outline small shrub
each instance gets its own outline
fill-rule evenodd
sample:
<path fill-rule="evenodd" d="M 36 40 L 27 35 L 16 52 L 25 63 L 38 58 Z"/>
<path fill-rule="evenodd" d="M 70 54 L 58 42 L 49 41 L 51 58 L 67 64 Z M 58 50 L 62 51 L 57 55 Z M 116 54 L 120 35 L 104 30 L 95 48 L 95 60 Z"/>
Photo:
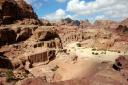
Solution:
<path fill-rule="evenodd" d="M 95 55 L 98 55 L 98 53 L 95 53 Z"/>
<path fill-rule="evenodd" d="M 93 55 L 96 53 L 92 52 Z"/>
<path fill-rule="evenodd" d="M 121 53 L 119 50 L 118 53 Z"/>
<path fill-rule="evenodd" d="M 81 44 L 79 43 L 77 43 L 77 47 L 81 47 Z"/>
<path fill-rule="evenodd" d="M 93 47 L 92 51 L 96 51 L 95 47 L 94 49 Z"/>
<path fill-rule="evenodd" d="M 13 81 L 11 80 L 14 80 L 14 75 L 12 70 L 10 68 L 6 73 L 7 77 L 6 81 L 7 79 L 7 82 Z"/>

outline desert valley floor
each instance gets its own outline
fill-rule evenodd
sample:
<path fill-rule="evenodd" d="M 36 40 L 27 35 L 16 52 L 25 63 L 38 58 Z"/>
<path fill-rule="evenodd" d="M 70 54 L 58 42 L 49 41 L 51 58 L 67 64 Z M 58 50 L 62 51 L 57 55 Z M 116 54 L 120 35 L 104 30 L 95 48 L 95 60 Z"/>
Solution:
<path fill-rule="evenodd" d="M 27 4 L 24 0 L 0 0 L 0 59 L 0 85 L 128 85 L 128 18 L 118 22 L 110 20 L 96 20 L 93 24 L 86 20 L 74 20 L 70 18 L 65 18 L 60 21 L 56 22 L 51 22 L 47 20 L 39 20 L 31 5 Z"/>

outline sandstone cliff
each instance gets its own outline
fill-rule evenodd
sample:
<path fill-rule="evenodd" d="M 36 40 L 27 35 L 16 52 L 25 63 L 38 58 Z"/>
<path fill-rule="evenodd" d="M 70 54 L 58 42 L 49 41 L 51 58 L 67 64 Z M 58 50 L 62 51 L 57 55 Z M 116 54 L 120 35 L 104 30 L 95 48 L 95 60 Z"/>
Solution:
<path fill-rule="evenodd" d="M 29 6 L 24 0 L 1 0 L 0 3 L 0 23 L 3 24 L 11 24 L 15 22 L 15 21 L 20 19 L 21 20 L 25 18 L 34 19 L 38 20 L 37 19 L 37 16 L 33 10 L 33 9 L 30 4 Z"/>

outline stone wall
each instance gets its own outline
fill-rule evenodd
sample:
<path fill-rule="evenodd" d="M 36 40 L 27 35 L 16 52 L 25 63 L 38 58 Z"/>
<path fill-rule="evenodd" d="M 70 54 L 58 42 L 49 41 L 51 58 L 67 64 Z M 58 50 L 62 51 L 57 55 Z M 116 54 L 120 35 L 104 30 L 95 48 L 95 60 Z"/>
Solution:
<path fill-rule="evenodd" d="M 52 59 L 53 58 L 54 60 L 55 56 L 55 50 L 49 50 L 47 51 L 42 52 L 38 53 L 35 53 L 28 56 L 28 59 L 30 63 L 37 63 L 42 62 L 46 62 Z"/>

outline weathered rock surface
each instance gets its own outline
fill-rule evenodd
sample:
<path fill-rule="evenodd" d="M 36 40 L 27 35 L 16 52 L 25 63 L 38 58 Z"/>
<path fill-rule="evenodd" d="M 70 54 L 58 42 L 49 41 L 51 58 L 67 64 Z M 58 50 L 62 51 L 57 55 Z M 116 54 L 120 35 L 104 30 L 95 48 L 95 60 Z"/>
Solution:
<path fill-rule="evenodd" d="M 111 27 L 115 25 L 118 25 L 118 23 L 110 20 L 99 20 L 95 21 L 94 25 L 104 29 L 105 27 L 106 29 Z"/>
<path fill-rule="evenodd" d="M 122 68 L 122 71 L 119 72 L 119 71 L 113 70 L 112 65 L 110 63 L 105 63 L 105 62 L 101 63 L 101 65 L 98 67 L 98 70 L 96 71 L 96 73 L 94 73 L 94 74 L 88 77 L 76 78 L 76 79 L 66 80 L 66 81 L 59 81 L 59 82 L 47 82 L 45 78 L 37 77 L 35 78 L 28 79 L 21 82 L 21 85 L 23 84 L 23 85 L 33 85 L 34 83 L 38 82 L 38 84 L 37 85 L 42 85 L 42 84 L 45 84 L 45 85 L 65 85 L 66 84 L 66 85 L 97 85 L 97 84 L 106 85 L 106 84 L 111 84 L 111 85 L 122 85 L 123 84 L 125 85 L 125 84 L 127 85 L 128 84 L 128 81 L 127 81 L 127 70 L 125 68 L 127 68 L 127 67 L 124 67 L 124 65 L 126 66 L 127 61 L 126 62 L 123 62 L 124 61 L 124 58 L 121 58 L 119 57 L 119 59 L 118 60 L 121 62 L 122 61 L 121 65 L 122 64 L 122 66 L 123 68 Z M 32 82 L 30 83 L 27 82 L 28 80 Z M 125 64 L 122 64 L 122 63 L 125 63 Z M 123 70 L 124 68 L 125 70 Z M 37 81 L 35 81 L 36 79 Z M 118 65 L 118 64 L 115 64 Z M 118 61 L 116 60 L 116 61 Z M 119 65 L 120 66 L 120 65 Z"/>
<path fill-rule="evenodd" d="M 116 29 L 117 32 L 121 34 L 127 34 L 128 32 L 128 27 L 127 26 L 119 25 Z"/>
<path fill-rule="evenodd" d="M 14 30 L 13 30 L 9 28 L 0 28 L 0 45 L 10 44 L 15 42 L 16 40 L 16 36 L 17 36 Z"/>
<path fill-rule="evenodd" d="M 107 85 L 105 84 L 112 85 L 128 85 L 128 59 L 124 56 L 120 56 L 115 62 L 110 60 L 112 62 L 105 61 L 101 62 L 102 57 L 98 53 L 99 50 L 103 50 L 101 54 L 110 58 L 111 59 L 109 55 L 107 56 L 106 53 L 109 52 L 113 54 L 116 52 L 117 55 L 122 54 L 126 54 L 128 50 L 128 30 L 127 19 L 119 23 L 113 21 L 107 20 L 99 20 L 92 24 L 87 20 L 84 21 L 74 20 L 67 18 L 59 22 L 51 22 L 47 20 L 39 21 L 37 16 L 34 12 L 32 7 L 23 0 L 0 0 L 0 24 L 2 24 L 0 31 L 0 69 L 7 69 L 5 70 L 13 69 L 14 76 L 18 80 L 17 85 L 75 85 Z M 75 52 L 83 53 L 85 48 L 95 48 L 91 51 L 93 55 L 94 49 L 97 54 L 95 54 L 95 58 L 99 58 L 94 61 L 93 57 L 88 57 L 84 58 L 83 56 L 79 57 Z M 73 42 L 77 42 L 76 47 L 72 47 L 72 49 L 64 48 L 69 44 Z M 0 85 L 1 83 L 1 70 L 0 72 Z M 74 49 L 74 53 L 70 51 Z M 76 51 L 81 48 L 83 50 Z M 38 26 L 42 24 L 44 26 Z M 88 51 L 84 53 L 87 53 L 88 55 Z M 3 76 L 6 78 L 8 76 Z"/>
<path fill-rule="evenodd" d="M 37 16 L 34 12 L 31 6 L 27 4 L 24 0 L 1 0 L 0 3 L 0 18 L 1 24 L 11 24 L 17 20 L 27 18 L 33 19 L 37 19 Z"/>
<path fill-rule="evenodd" d="M 124 19 L 124 20 L 119 23 L 124 26 L 128 26 L 128 18 Z"/>
<path fill-rule="evenodd" d="M 31 53 L 27 56 L 28 58 L 29 63 L 30 61 L 30 64 L 41 62 L 46 62 L 47 63 L 51 60 L 52 60 L 56 57 L 55 54 L 55 50 L 45 50 L 47 51 L 43 51 L 38 53 L 34 52 L 36 53 Z"/>
<path fill-rule="evenodd" d="M 19 26 L 15 25 L 11 27 L 15 32 L 17 34 L 16 41 L 19 42 L 24 41 L 31 37 L 31 36 L 38 27 L 39 26 L 33 25 L 28 26 L 30 25 L 26 26 L 27 25 L 17 25 Z"/>
<path fill-rule="evenodd" d="M 52 26 L 52 24 L 47 20 L 41 20 L 43 25 L 46 26 Z"/>
<path fill-rule="evenodd" d="M 25 42 L 27 45 L 31 47 L 31 46 L 35 48 L 40 47 L 45 47 L 48 48 L 46 47 L 51 48 L 62 48 L 62 44 L 58 34 L 53 30 L 46 27 L 47 28 L 43 27 L 40 27 L 34 31 L 32 36 Z M 52 28 L 51 26 L 50 28 Z"/>
<path fill-rule="evenodd" d="M 80 21 L 78 20 L 73 20 L 70 18 L 64 18 L 66 19 L 62 19 L 61 22 L 62 25 L 68 25 L 75 26 L 79 26 L 80 25 Z"/>
<path fill-rule="evenodd" d="M 91 24 L 88 20 L 82 20 L 84 21 L 80 21 L 80 28 L 86 28 L 92 25 Z"/>

